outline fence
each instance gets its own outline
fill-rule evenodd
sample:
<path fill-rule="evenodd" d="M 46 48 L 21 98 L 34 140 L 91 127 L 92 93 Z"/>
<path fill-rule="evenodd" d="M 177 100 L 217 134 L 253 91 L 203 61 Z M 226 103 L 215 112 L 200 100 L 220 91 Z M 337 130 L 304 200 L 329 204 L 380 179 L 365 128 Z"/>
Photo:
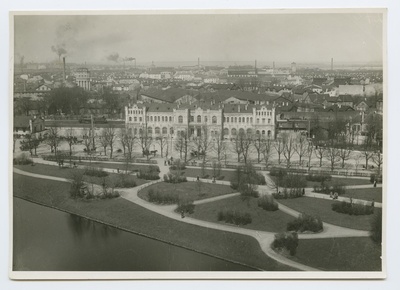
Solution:
<path fill-rule="evenodd" d="M 127 160 L 122 158 L 117 158 L 111 159 L 107 157 L 91 156 L 71 156 L 68 154 L 60 154 L 58 155 L 43 155 L 41 156 L 43 160 L 50 161 L 67 160 L 71 160 L 69 159 L 76 161 L 76 160 L 81 161 L 108 161 L 119 162 L 123 163 Z M 135 159 L 132 159 L 131 163 L 155 164 L 157 164 L 157 161 L 155 160 Z"/>

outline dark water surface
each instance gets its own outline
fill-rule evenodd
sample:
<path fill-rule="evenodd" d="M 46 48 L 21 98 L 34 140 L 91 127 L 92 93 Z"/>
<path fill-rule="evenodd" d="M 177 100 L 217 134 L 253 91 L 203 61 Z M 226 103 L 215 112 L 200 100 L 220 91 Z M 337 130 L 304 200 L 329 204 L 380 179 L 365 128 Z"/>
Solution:
<path fill-rule="evenodd" d="M 141 271 L 253 271 L 253 269 L 158 241 L 127 232 L 73 215 L 32 203 L 18 198 L 14 198 L 14 204 L 13 269 L 17 271 Z"/>

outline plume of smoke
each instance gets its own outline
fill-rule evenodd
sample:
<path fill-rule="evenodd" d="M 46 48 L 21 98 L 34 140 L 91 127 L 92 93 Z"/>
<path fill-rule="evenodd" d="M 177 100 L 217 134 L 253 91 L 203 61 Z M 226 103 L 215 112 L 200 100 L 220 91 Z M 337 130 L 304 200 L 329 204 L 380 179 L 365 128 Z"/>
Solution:
<path fill-rule="evenodd" d="M 132 57 L 131 57 L 126 57 L 125 56 L 124 61 L 132 61 L 136 59 Z"/>
<path fill-rule="evenodd" d="M 72 47 L 76 46 L 77 40 L 76 42 L 75 37 L 78 32 L 78 31 L 77 27 L 75 27 L 70 23 L 65 23 L 67 24 L 60 25 L 56 28 L 55 43 L 55 44 L 51 46 L 51 48 L 52 52 L 56 53 L 60 62 L 61 56 L 68 54 L 67 53 L 67 47 L 70 54 Z"/>
<path fill-rule="evenodd" d="M 63 47 L 66 46 L 62 44 L 60 45 L 56 45 L 51 47 L 52 51 L 56 53 L 58 55 L 59 59 L 60 59 L 62 55 L 66 55 L 67 54 L 67 50 Z"/>
<path fill-rule="evenodd" d="M 117 52 L 113 53 L 107 56 L 107 60 L 115 62 L 119 62 L 118 61 L 120 57 L 119 58 L 119 53 L 115 53 Z"/>

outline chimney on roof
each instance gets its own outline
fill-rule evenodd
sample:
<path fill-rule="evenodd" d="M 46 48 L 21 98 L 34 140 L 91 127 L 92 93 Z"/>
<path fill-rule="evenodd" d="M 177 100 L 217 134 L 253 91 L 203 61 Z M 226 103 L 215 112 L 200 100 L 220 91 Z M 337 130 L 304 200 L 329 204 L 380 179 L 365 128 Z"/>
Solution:
<path fill-rule="evenodd" d="M 331 58 L 331 71 L 333 71 L 333 58 Z"/>
<path fill-rule="evenodd" d="M 246 103 L 245 108 L 246 111 L 248 108 L 248 103 Z"/>
<path fill-rule="evenodd" d="M 238 106 L 238 111 L 240 114 L 240 103 Z"/>
<path fill-rule="evenodd" d="M 65 57 L 63 57 L 63 80 L 64 84 L 66 80 L 66 70 Z"/>

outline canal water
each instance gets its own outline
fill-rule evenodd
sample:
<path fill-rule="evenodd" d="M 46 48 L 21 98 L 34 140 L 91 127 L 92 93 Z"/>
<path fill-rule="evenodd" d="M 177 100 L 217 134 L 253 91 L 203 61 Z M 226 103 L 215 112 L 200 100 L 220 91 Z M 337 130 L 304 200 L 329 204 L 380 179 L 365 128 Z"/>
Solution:
<path fill-rule="evenodd" d="M 26 201 L 18 198 L 14 198 L 13 253 L 13 270 L 18 271 L 255 271 L 250 268 L 158 241 L 127 232 L 73 215 Z"/>

